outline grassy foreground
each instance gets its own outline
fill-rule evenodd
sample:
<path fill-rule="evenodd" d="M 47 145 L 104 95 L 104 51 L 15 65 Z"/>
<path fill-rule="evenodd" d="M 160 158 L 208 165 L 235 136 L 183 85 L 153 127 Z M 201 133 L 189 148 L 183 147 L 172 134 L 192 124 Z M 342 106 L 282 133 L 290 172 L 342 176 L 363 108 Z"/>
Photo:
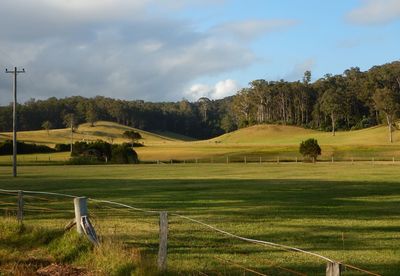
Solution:
<path fill-rule="evenodd" d="M 239 235 L 301 248 L 384 275 L 398 275 L 400 270 L 400 194 L 399 165 L 358 163 L 310 164 L 197 164 L 118 166 L 81 166 L 21 167 L 18 179 L 10 179 L 11 167 L 0 167 L 0 187 L 6 189 L 17 189 L 51 191 L 116 201 L 147 209 L 164 210 L 186 215 Z M 243 275 L 243 270 L 230 262 L 271 275 L 301 275 L 296 273 L 315 275 L 325 275 L 325 262 L 305 255 L 247 243 L 223 236 L 191 222 L 170 214 L 168 267 L 171 274 L 215 274 Z M 154 215 L 131 211 L 91 200 L 89 206 L 96 229 L 101 236 L 124 243 L 128 248 L 137 248 L 149 263 L 154 265 L 157 252 L 158 217 Z M 73 215 L 72 202 L 67 198 L 41 197 L 27 197 L 25 225 L 59 228 L 66 224 Z M 13 208 L 2 205 L 2 213 L 12 214 Z M 1 242 L 0 253 L 6 254 L 10 249 Z M 12 197 L 3 194 L 2 202 L 12 202 Z M 363 275 L 348 269 L 344 275 Z M 22 254 L 15 253 L 15 262 Z M 78 264 L 80 260 L 72 260 Z"/>

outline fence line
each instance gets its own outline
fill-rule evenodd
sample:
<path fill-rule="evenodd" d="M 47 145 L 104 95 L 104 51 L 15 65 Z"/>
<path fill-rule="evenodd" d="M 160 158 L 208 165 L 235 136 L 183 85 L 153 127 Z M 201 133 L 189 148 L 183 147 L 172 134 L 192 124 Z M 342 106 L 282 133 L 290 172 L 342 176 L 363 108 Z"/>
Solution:
<path fill-rule="evenodd" d="M 268 247 L 277 248 L 282 250 L 298 252 L 318 258 L 328 262 L 328 264 L 337 264 L 343 266 L 374 276 L 381 276 L 381 275 L 338 261 L 329 258 L 319 254 L 293 247 L 276 243 L 260 240 L 243 237 L 218 228 L 203 222 L 175 212 L 169 212 L 169 214 L 198 224 L 222 234 L 233 238 L 255 244 L 263 245 Z M 59 196 L 74 198 L 74 201 L 80 197 L 77 196 L 60 193 L 36 191 L 14 190 L 0 189 L 0 193 L 11 195 L 32 194 L 37 194 Z M 132 210 L 152 214 L 157 214 L 166 216 L 167 212 L 162 211 L 150 210 L 135 207 L 125 204 L 117 202 L 105 200 L 101 200 L 90 198 L 86 199 L 98 203 L 105 203 L 122 207 Z M 50 208 L 33 207 L 37 210 L 44 211 L 57 212 L 58 210 L 49 209 Z M 250 271 L 259 275 L 266 275 L 261 273 L 249 270 Z M 289 270 L 287 270 L 293 273 L 298 273 L 298 275 L 304 275 L 298 272 Z M 5 202 L 0 202 L 1 203 L 6 203 L 3 205 L 10 205 Z M 68 210 L 59 210 L 60 212 L 64 212 Z M 20 211 L 18 207 L 14 209 Z M 225 261 L 227 260 L 219 259 Z M 246 269 L 248 268 L 240 267 Z"/>
<path fill-rule="evenodd" d="M 248 268 L 234 262 L 232 262 L 232 261 L 217 257 L 213 257 L 216 259 L 225 263 L 228 263 L 232 265 L 233 266 L 237 267 L 246 271 L 249 272 L 253 273 L 260 276 L 269 276 L 266 274 L 264 274 L 254 270 Z"/>
<path fill-rule="evenodd" d="M 88 200 L 95 202 L 102 203 L 106 203 L 110 204 L 127 208 L 132 210 L 139 211 L 147 213 L 158 214 L 160 214 L 160 211 L 151 210 L 147 210 L 130 206 L 128 205 L 116 202 L 104 200 L 99 200 L 91 198 L 88 198 Z"/>
<path fill-rule="evenodd" d="M 34 194 L 52 195 L 59 196 L 61 196 L 65 197 L 74 198 L 79 197 L 77 196 L 67 194 L 59 193 L 50 192 L 32 191 L 24 190 L 22 191 L 23 193 Z M 17 193 L 21 191 L 19 190 L 10 190 L 0 189 L 0 192 L 3 192 L 8 193 L 6 192 Z"/>
<path fill-rule="evenodd" d="M 279 248 L 287 250 L 294 251 L 314 256 L 329 262 L 333 263 L 337 263 L 337 261 L 335 261 L 324 256 L 314 253 L 293 247 L 288 246 L 270 242 L 259 240 L 247 238 L 237 235 L 231 233 L 220 229 L 200 221 L 175 213 L 171 213 L 171 214 L 202 225 L 215 231 L 226 235 L 240 240 L 249 242 L 251 243 L 260 244 L 276 248 Z"/>

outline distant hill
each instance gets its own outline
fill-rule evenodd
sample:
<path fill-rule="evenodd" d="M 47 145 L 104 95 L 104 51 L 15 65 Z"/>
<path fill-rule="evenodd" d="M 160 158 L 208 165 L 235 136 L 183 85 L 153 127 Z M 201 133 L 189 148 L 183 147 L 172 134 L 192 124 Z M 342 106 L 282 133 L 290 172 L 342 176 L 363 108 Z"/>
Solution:
<path fill-rule="evenodd" d="M 124 132 L 128 130 L 134 130 L 140 133 L 143 138 L 140 142 L 142 142 L 146 145 L 151 145 L 164 143 L 177 142 L 181 141 L 178 137 L 180 136 L 172 133 L 167 133 L 163 135 L 153 133 L 137 129 L 111 122 L 99 121 L 92 127 L 87 123 L 81 124 L 73 135 L 74 141 L 94 141 L 100 139 L 109 142 L 118 143 L 129 142 L 123 135 Z M 49 131 L 49 134 L 44 130 L 18 132 L 18 140 L 33 143 L 45 144 L 50 146 L 59 143 L 70 143 L 71 139 L 71 134 L 70 129 L 65 128 L 63 129 L 53 129 Z M 13 135 L 9 132 L 5 133 L 0 133 L 0 140 L 11 139 Z"/>
<path fill-rule="evenodd" d="M 399 131 L 394 131 L 394 143 L 390 144 L 388 141 L 388 128 L 385 126 L 377 126 L 360 130 L 348 131 L 338 131 L 334 137 L 330 132 L 324 132 L 292 126 L 272 125 L 264 124 L 266 125 L 257 125 L 237 130 L 209 140 L 210 142 L 220 143 L 259 144 L 265 144 L 270 146 L 277 145 L 297 145 L 302 141 L 309 138 L 316 138 L 320 144 L 327 145 L 338 145 L 342 146 L 347 145 L 356 145 L 360 146 L 377 145 L 400 145 L 400 136 Z"/>

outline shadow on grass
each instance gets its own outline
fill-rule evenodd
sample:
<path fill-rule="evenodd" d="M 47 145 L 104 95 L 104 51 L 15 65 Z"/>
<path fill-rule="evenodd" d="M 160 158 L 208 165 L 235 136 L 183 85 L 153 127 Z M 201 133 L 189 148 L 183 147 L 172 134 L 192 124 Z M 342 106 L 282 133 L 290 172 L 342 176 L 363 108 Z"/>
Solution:
<path fill-rule="evenodd" d="M 358 256 L 357 265 L 385 275 L 398 275 L 400 265 L 398 262 L 400 241 L 398 233 L 400 229 L 400 187 L 397 183 L 377 182 L 293 180 L 228 180 L 214 179 L 200 180 L 184 179 L 154 180 L 92 179 L 50 179 L 32 178 L 21 178 L 11 184 L 0 179 L 3 188 L 49 191 L 115 201 L 146 209 L 177 211 L 239 235 L 300 247 L 307 250 L 321 252 L 334 258 L 346 256 L 347 260 L 353 260 L 349 257 L 352 253 Z M 185 225 L 181 219 L 170 216 L 171 235 L 179 242 L 170 244 L 170 253 L 184 256 L 190 253 L 207 254 L 211 252 L 221 254 L 225 252 L 228 244 L 227 240 L 219 234 L 210 234 L 208 230 L 197 226 Z M 297 264 L 295 269 L 315 275 L 323 275 L 325 267 L 317 268 L 302 264 Z M 237 253 L 250 255 L 263 253 L 263 248 L 237 248 Z M 278 275 L 287 275 L 264 266 L 260 265 L 256 267 L 267 274 Z M 152 241 L 148 243 L 136 243 L 140 247 L 156 247 L 157 243 Z M 62 199 L 59 203 L 70 207 L 70 201 Z M 380 262 L 386 255 L 387 259 L 385 263 Z M 201 272 L 212 275 L 211 270 Z M 186 275 L 184 268 L 180 273 Z M 123 218 L 129 215 L 119 215 Z M 138 240 L 147 238 L 143 236 Z M 347 273 L 343 275 L 354 275 Z"/>

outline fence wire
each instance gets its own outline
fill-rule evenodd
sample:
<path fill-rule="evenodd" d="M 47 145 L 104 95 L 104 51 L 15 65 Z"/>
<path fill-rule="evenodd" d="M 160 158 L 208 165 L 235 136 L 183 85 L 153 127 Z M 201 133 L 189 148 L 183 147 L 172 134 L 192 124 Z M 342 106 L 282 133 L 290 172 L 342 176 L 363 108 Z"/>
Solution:
<path fill-rule="evenodd" d="M 168 259 L 169 268 L 179 274 L 189 274 L 195 272 L 199 275 L 242 275 L 246 274 L 255 275 L 306 275 L 311 272 L 321 272 L 326 262 L 342 264 L 345 269 L 343 275 L 358 273 L 369 275 L 380 276 L 378 274 L 356 266 L 337 261 L 320 254 L 277 243 L 244 237 L 222 229 L 204 222 L 199 218 L 175 212 L 169 212 Z M 88 203 L 90 218 L 98 235 L 104 240 L 122 242 L 126 247 L 140 249 L 146 257 L 156 261 L 159 242 L 159 211 L 139 208 L 123 203 L 89 198 Z M 52 192 L 30 191 L 23 191 L 24 207 L 24 219 L 30 222 L 35 222 L 64 225 L 74 217 L 73 195 Z M 0 211 L 3 216 L 16 216 L 18 211 L 18 190 L 0 190 Z M 303 270 L 297 268 L 300 263 Z"/>

